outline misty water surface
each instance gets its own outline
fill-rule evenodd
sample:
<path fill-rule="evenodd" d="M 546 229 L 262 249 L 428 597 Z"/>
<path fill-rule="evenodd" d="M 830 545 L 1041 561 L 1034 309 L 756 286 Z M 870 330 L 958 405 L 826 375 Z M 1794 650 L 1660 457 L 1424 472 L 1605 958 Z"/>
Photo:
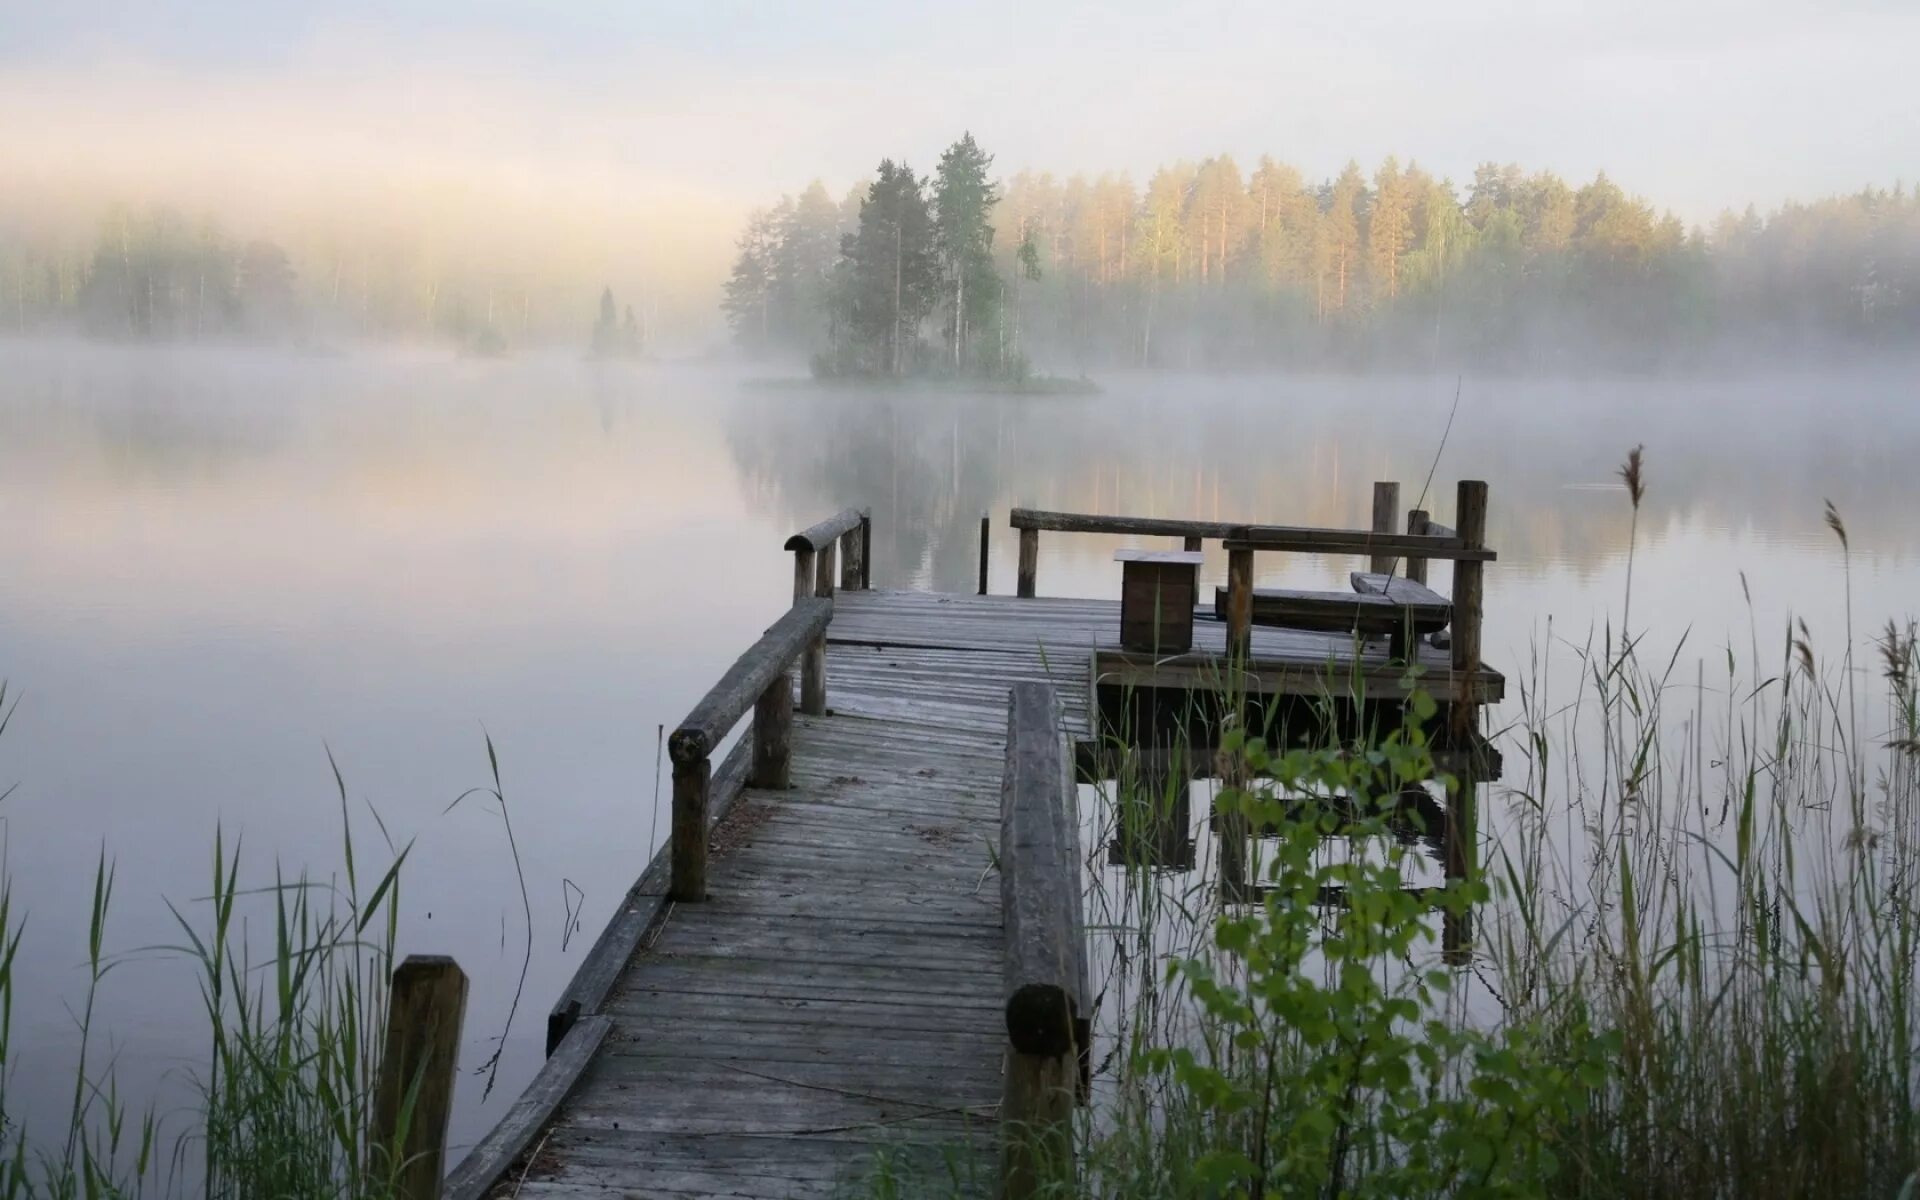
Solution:
<path fill-rule="evenodd" d="M 338 871 L 340 818 L 327 751 L 346 775 L 362 855 L 382 852 L 370 805 L 397 841 L 418 838 L 403 887 L 403 950 L 453 953 L 473 978 L 464 1066 L 484 1061 L 505 1024 L 527 934 L 499 814 L 452 798 L 488 779 L 483 734 L 494 737 L 533 903 L 533 968 L 491 1100 L 468 1074 L 454 1135 L 464 1145 L 491 1121 L 538 1064 L 547 1005 L 667 827 L 656 810 L 658 739 L 788 601 L 784 536 L 848 503 L 873 507 L 876 585 L 972 590 L 980 513 L 992 511 L 994 590 L 1012 587 L 1008 505 L 1326 525 L 1365 525 L 1372 479 L 1398 478 L 1410 506 L 1431 470 L 1434 516 L 1450 520 L 1454 479 L 1491 483 L 1486 657 L 1517 681 L 1532 656 L 1599 627 L 1620 614 L 1630 509 L 1612 473 L 1631 444 L 1646 443 L 1651 483 L 1635 560 L 1634 627 L 1664 653 L 1685 633 L 1689 661 L 1756 638 L 1773 655 L 1789 608 L 1836 654 L 1847 620 L 1840 548 L 1820 519 L 1830 497 L 1850 527 L 1858 640 L 1920 596 L 1920 525 L 1911 473 L 1920 445 L 1913 370 L 1737 379 L 1465 380 L 1445 449 L 1454 378 L 1110 377 L 1097 397 L 1030 398 L 756 386 L 774 370 L 592 364 L 562 357 L 496 362 L 397 352 L 340 357 L 0 342 L 0 674 L 25 696 L 0 746 L 7 866 L 28 919 L 16 1029 L 24 1107 L 64 1103 L 89 893 L 96 854 L 118 860 L 118 888 L 107 940 L 119 952 L 179 940 L 161 897 L 185 907 L 208 890 L 215 825 L 243 839 L 251 883 L 268 882 L 274 859 L 322 877 Z M 104 1010 L 125 1085 L 177 1106 L 205 1052 L 191 967 L 140 954 L 110 975 Z M 1117 596 L 1116 540 L 1043 535 L 1042 593 Z M 1265 579 L 1343 588 L 1348 560 L 1262 558 Z M 1207 579 L 1224 578 L 1224 558 L 1211 548 Z"/>

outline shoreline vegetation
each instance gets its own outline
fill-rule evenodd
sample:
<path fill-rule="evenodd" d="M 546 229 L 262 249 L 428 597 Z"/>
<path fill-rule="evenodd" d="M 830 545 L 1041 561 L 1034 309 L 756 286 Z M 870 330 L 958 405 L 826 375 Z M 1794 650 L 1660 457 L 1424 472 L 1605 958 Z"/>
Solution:
<path fill-rule="evenodd" d="M 770 391 L 821 391 L 841 389 L 864 390 L 894 394 L 921 392 L 967 395 L 1083 396 L 1100 395 L 1102 388 L 1093 379 L 1040 375 L 1017 379 L 972 378 L 937 375 L 897 377 L 879 375 L 851 375 L 847 376 L 806 376 L 752 378 L 744 381 L 742 387 Z"/>
<path fill-rule="evenodd" d="M 1355 742 L 1294 749 L 1285 729 L 1230 732 L 1206 784 L 1218 809 L 1262 830 L 1258 904 L 1223 904 L 1215 860 L 1172 871 L 1109 846 L 1151 846 L 1182 804 L 1133 777 L 1098 785 L 1086 885 L 1098 1007 L 1093 1104 L 1076 1118 L 1077 1177 L 1044 1193 L 1064 1197 L 1515 1197 L 1911 1195 L 1920 1184 L 1920 908 L 1920 646 L 1911 620 L 1822 657 L 1804 626 L 1728 632 L 1682 670 L 1689 639 L 1655 650 L 1632 631 L 1630 584 L 1621 610 L 1576 644 L 1578 679 L 1554 679 L 1536 655 L 1499 739 L 1509 780 L 1483 796 L 1478 876 L 1415 897 L 1436 872 L 1400 803 L 1410 788 L 1444 787 L 1419 725 L 1432 703 L 1415 698 L 1410 723 Z M 212 1197 L 391 1195 L 391 1174 L 371 1166 L 363 1136 L 408 847 L 391 847 L 375 883 L 363 882 L 341 783 L 343 872 L 324 878 L 278 872 L 264 889 L 241 885 L 241 850 L 214 832 L 211 897 L 178 910 L 181 958 L 201 980 L 210 1050 L 196 1111 L 169 1131 L 117 1090 L 90 1013 L 112 966 L 113 863 L 96 863 L 85 994 L 74 1005 L 81 1043 L 68 1112 L 36 1115 L 32 1143 L 0 1101 L 0 1197 L 163 1194 L 182 1185 Z M 930 1175 L 884 1154 L 844 1185 L 848 1196 L 974 1195 L 980 1181 L 959 1169 Z M 0 1082 L 6 1078 L 16 954 L 29 931 L 0 879 Z M 1465 966 L 1444 957 L 1435 909 L 1475 915 L 1476 952 Z M 1636 519 L 1651 490 L 1637 450 L 1623 471 Z M 273 949 L 254 957 L 243 932 L 248 911 L 272 933 Z M 1825 514 L 1847 573 L 1852 551 L 1840 513 Z M 0 735 L 14 710 L 0 688 Z"/>

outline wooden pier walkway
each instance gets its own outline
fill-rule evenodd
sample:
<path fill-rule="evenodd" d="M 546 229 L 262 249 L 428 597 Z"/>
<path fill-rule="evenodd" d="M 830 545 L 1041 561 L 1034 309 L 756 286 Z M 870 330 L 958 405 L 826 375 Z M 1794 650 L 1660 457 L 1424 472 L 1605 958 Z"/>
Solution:
<path fill-rule="evenodd" d="M 1001 1119 L 1009 1104 L 1054 1117 L 1080 1075 L 1044 1065 L 1071 1061 L 1044 1031 L 1021 1034 L 1016 989 L 1073 1013 L 1082 1054 L 1088 1017 L 1084 933 L 1076 932 L 1080 854 L 1070 765 L 1099 720 L 1098 673 L 1140 667 L 1119 643 L 1119 602 L 871 590 L 866 515 L 851 511 L 795 537 L 795 605 L 730 671 L 674 735 L 674 843 L 647 867 L 549 1018 L 549 1063 L 506 1119 L 447 1180 L 446 1197 L 810 1197 L 840 1194 L 885 1157 L 977 1196 L 1002 1191 Z M 1192 650 L 1141 669 L 1224 662 L 1235 634 L 1246 637 L 1248 672 L 1282 691 L 1333 663 L 1389 696 L 1407 669 L 1385 647 L 1342 635 L 1200 620 Z M 1417 643 L 1419 667 L 1478 700 L 1498 697 L 1499 675 L 1478 667 L 1455 680 L 1450 653 Z M 1016 790 L 1037 794 L 1030 829 L 1008 824 Z M 1008 892 L 1020 920 L 1002 919 L 1016 845 L 1023 892 Z M 1428 534 L 1418 544 L 1438 558 L 1459 542 Z M 746 713 L 752 722 L 722 758 L 726 733 Z M 1046 913 L 1039 936 L 1079 940 L 1032 943 L 1035 911 Z M 1023 721 L 1044 735 L 1009 748 Z M 1059 906 L 1055 886 L 1071 886 L 1073 915 Z"/>

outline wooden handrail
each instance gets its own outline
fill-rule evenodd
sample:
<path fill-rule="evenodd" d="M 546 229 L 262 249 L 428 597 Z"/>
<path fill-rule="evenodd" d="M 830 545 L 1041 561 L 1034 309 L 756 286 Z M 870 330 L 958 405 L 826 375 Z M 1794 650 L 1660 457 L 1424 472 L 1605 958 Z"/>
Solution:
<path fill-rule="evenodd" d="M 1321 528 L 1275 526 L 1242 526 L 1224 539 L 1227 550 L 1275 551 L 1300 553 L 1405 556 L 1482 563 L 1498 560 L 1496 552 L 1486 547 L 1468 545 L 1462 538 Z"/>
<path fill-rule="evenodd" d="M 832 613 L 831 600 L 800 600 L 734 663 L 667 740 L 673 767 L 670 896 L 681 903 L 705 900 L 712 783 L 711 753 L 749 708 L 754 709 L 751 783 L 763 787 L 787 787 L 790 755 L 793 663 L 820 645 Z M 824 674 L 819 675 L 818 711 L 806 696 L 802 704 L 809 712 L 824 711 Z"/>
<path fill-rule="evenodd" d="M 1156 536 L 1223 538 L 1245 525 L 1241 523 L 1164 518 L 1150 518 L 1074 513 L 1016 508 L 1011 511 L 1009 525 L 1016 530 Z"/>
<path fill-rule="evenodd" d="M 789 551 L 811 549 L 817 552 L 826 549 L 847 533 L 857 530 L 869 515 L 866 509 L 848 508 L 790 537 L 783 547 Z"/>
<path fill-rule="evenodd" d="M 1079 823 L 1074 804 L 1073 760 L 1060 729 L 1057 704 L 1051 684 L 1018 683 L 1010 690 L 1006 764 L 1002 787 L 1000 867 L 1004 939 L 1005 1018 L 1010 1050 L 1003 1078 L 1002 1125 L 1002 1196 L 1033 1196 L 1071 1167 L 1071 1109 L 1081 1093 L 1082 1061 L 1090 1036 L 1091 1005 L 1087 977 L 1086 936 L 1081 897 Z"/>

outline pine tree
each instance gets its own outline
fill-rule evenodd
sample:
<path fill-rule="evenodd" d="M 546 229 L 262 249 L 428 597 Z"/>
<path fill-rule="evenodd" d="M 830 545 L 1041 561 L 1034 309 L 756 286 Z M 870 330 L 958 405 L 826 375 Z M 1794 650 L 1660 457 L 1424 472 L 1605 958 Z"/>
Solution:
<path fill-rule="evenodd" d="M 907 165 L 884 159 L 861 204 L 857 230 L 842 237 L 842 259 L 835 278 L 835 321 L 846 329 L 846 350 L 852 361 L 835 364 L 838 369 L 903 375 L 918 354 L 920 326 L 937 301 L 940 279 L 931 218 L 922 184 Z"/>
<path fill-rule="evenodd" d="M 1000 195 L 987 173 L 992 161 L 967 132 L 943 154 L 934 176 L 935 244 L 942 269 L 944 302 L 948 306 L 947 331 L 951 367 L 957 372 L 965 369 L 967 347 L 976 332 L 990 327 L 1001 300 L 1002 287 L 992 261 L 993 225 L 989 222 Z"/>
<path fill-rule="evenodd" d="M 774 297 L 774 256 L 777 244 L 777 232 L 772 212 L 763 210 L 753 214 L 738 243 L 738 252 L 722 302 L 737 343 L 751 354 L 765 353 L 772 344 L 772 308 Z M 603 301 L 603 316 L 610 321 L 611 295 Z"/>

